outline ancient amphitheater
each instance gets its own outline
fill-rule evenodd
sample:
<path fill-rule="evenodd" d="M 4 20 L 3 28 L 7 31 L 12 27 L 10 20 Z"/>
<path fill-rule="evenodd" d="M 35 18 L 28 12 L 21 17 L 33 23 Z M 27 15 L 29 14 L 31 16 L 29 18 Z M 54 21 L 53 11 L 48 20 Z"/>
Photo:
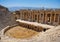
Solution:
<path fill-rule="evenodd" d="M 53 10 L 22 10 L 11 12 L 5 7 L 1 6 L 0 6 L 0 42 L 60 42 L 60 10 L 59 9 Z"/>

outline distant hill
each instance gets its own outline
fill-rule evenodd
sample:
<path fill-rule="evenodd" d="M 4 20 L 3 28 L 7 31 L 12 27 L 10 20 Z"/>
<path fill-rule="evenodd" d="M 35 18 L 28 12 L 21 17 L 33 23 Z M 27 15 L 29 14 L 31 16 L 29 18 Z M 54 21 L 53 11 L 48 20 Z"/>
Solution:
<path fill-rule="evenodd" d="M 56 9 L 60 9 L 60 8 L 50 8 L 38 7 L 8 7 L 9 10 L 12 11 L 23 9 L 32 9 L 36 10 L 45 9 L 50 9 L 55 10 Z"/>
<path fill-rule="evenodd" d="M 43 8 L 35 7 L 8 7 L 9 10 L 12 11 L 23 9 L 35 9 L 38 10 Z"/>

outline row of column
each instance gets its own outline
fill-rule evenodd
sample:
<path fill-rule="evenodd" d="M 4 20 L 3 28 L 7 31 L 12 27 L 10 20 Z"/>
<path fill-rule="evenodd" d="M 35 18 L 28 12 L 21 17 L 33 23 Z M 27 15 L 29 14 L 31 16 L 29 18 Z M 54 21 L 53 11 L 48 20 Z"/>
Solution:
<path fill-rule="evenodd" d="M 47 24 L 58 25 L 60 20 L 59 18 L 59 14 L 45 14 L 45 23 Z M 51 16 L 48 16 L 49 15 Z"/>
<path fill-rule="evenodd" d="M 46 13 L 48 14 L 40 13 L 41 14 L 37 13 L 37 14 L 32 13 L 34 14 L 30 13 L 20 13 L 20 19 L 21 19 L 29 21 L 42 23 L 55 25 L 60 23 L 60 17 L 59 16 L 60 14 L 55 14 L 49 13 L 51 14 Z"/>

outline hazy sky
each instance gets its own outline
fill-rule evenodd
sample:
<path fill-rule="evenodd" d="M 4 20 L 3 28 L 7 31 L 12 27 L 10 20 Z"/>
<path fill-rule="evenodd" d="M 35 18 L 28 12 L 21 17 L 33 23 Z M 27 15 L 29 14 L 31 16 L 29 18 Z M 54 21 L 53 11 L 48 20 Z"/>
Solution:
<path fill-rule="evenodd" d="M 60 8 L 60 0 L 0 0 L 0 4 L 7 7 L 16 7 L 14 6 L 21 7 L 41 7 L 54 8 Z"/>

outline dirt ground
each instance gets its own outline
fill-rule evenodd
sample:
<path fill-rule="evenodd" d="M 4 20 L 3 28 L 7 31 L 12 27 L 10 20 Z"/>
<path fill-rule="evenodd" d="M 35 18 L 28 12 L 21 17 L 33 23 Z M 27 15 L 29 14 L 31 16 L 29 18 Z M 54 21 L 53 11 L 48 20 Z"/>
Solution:
<path fill-rule="evenodd" d="M 39 33 L 39 32 L 32 30 L 19 26 L 15 26 L 17 27 L 14 27 L 11 29 L 5 32 L 5 35 L 15 38 L 30 38 L 30 37 L 35 35 Z"/>

